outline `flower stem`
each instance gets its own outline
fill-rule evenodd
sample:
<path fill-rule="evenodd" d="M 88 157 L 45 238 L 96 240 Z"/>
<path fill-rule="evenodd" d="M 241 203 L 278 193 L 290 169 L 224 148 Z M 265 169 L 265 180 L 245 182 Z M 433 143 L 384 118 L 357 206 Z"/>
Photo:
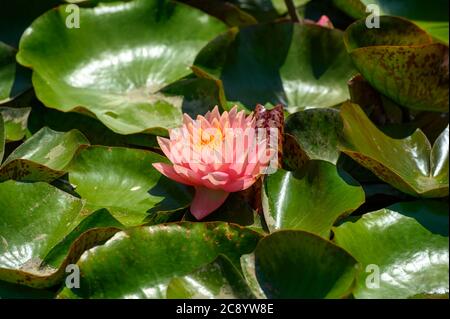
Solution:
<path fill-rule="evenodd" d="M 298 16 L 297 13 L 295 6 L 293 2 L 293 0 L 284 0 L 289 14 L 291 18 L 291 19 L 294 23 L 298 23 L 300 21 Z"/>

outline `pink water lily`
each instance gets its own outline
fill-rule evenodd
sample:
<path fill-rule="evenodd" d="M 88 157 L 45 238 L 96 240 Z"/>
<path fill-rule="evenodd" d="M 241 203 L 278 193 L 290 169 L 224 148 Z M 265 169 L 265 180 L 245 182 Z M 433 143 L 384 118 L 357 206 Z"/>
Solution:
<path fill-rule="evenodd" d="M 217 105 L 212 111 L 208 112 L 203 116 L 199 115 L 195 120 L 185 113 L 182 128 L 169 130 L 170 139 L 158 137 L 158 142 L 163 152 L 171 162 L 171 164 L 161 163 L 152 164 L 156 169 L 168 178 L 195 188 L 195 195 L 190 209 L 192 213 L 199 221 L 222 205 L 230 193 L 247 189 L 263 174 L 267 171 L 271 163 L 276 163 L 276 151 L 269 145 L 277 145 L 268 143 L 269 138 L 265 136 L 266 129 L 261 133 L 257 130 L 253 114 L 246 116 L 243 110 L 238 112 L 237 107 L 233 107 L 229 112 L 225 111 L 220 115 Z"/>

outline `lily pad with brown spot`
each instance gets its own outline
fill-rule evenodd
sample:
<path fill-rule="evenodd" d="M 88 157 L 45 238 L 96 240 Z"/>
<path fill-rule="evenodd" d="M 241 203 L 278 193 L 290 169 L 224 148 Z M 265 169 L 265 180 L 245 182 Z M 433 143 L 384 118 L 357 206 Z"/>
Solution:
<path fill-rule="evenodd" d="M 449 68 L 448 64 L 449 54 L 448 46 L 438 43 L 434 43 L 429 35 L 411 22 L 400 18 L 384 16 L 380 18 L 380 28 L 367 28 L 364 19 L 358 21 L 349 26 L 345 33 L 344 40 L 348 51 L 357 69 L 372 86 L 395 102 L 405 107 L 413 109 L 444 112 L 448 111 L 449 95 L 448 87 L 449 79 Z"/>
<path fill-rule="evenodd" d="M 46 127 L 44 127 L 12 152 L 0 167 L 0 181 L 10 179 L 26 181 L 51 181 L 65 174 L 65 169 L 72 159 L 78 152 L 81 149 L 89 145 L 89 141 L 78 130 L 72 130 L 66 133 L 54 131 Z"/>
<path fill-rule="evenodd" d="M 448 195 L 448 158 L 449 154 L 448 131 L 448 126 L 437 139 L 432 147 L 425 135 L 419 130 L 409 137 L 402 139 L 394 139 L 386 135 L 377 128 L 358 105 L 346 102 L 341 108 L 341 114 L 344 124 L 343 134 L 340 143 L 340 149 L 361 165 L 370 170 L 379 178 L 405 193 L 416 196 L 425 197 L 444 197 Z"/>

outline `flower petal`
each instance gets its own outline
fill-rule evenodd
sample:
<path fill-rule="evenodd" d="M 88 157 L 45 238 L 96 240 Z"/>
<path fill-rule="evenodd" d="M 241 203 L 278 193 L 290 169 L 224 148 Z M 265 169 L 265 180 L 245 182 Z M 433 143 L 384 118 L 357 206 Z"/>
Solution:
<path fill-rule="evenodd" d="M 153 167 L 159 171 L 162 174 L 171 179 L 180 183 L 193 186 L 195 185 L 194 181 L 190 181 L 175 172 L 172 165 L 164 163 L 152 163 Z"/>
<path fill-rule="evenodd" d="M 220 190 L 215 190 L 209 189 L 205 187 L 195 187 L 195 195 L 192 203 L 190 209 L 193 216 L 198 220 L 202 219 L 211 213 L 222 205 L 230 193 Z"/>

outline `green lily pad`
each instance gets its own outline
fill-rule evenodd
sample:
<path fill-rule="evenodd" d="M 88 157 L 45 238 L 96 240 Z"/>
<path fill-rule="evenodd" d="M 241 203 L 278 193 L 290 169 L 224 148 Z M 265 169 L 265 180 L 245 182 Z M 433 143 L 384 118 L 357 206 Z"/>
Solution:
<path fill-rule="evenodd" d="M 27 129 L 27 124 L 29 115 L 32 109 L 28 107 L 20 108 L 0 107 L 0 113 L 3 117 L 5 124 L 6 141 L 18 141 L 23 139 L 26 133 Z"/>
<path fill-rule="evenodd" d="M 0 102 L 8 99 L 10 95 L 11 90 L 13 86 L 15 74 L 15 52 L 13 48 L 7 45 L 0 41 Z"/>
<path fill-rule="evenodd" d="M 222 80 L 227 99 L 231 101 L 239 101 L 252 109 L 257 104 L 269 103 L 276 105 L 280 103 L 288 107 L 287 110 L 293 112 L 299 108 L 310 107 L 329 107 L 344 101 L 349 98 L 346 82 L 355 72 L 350 59 L 343 44 L 343 33 L 337 29 L 332 30 L 314 25 L 300 25 L 287 22 L 281 22 L 245 27 L 238 31 L 234 29 L 210 42 L 197 56 L 193 70 L 199 76 Z"/>
<path fill-rule="evenodd" d="M 54 131 L 45 127 L 39 131 L 12 152 L 0 167 L 0 181 L 10 179 L 29 181 L 51 181 L 63 175 L 68 164 L 80 149 L 89 145 L 89 141 L 78 130 L 72 130 L 66 133 Z"/>
<path fill-rule="evenodd" d="M 2 114 L 0 114 L 0 163 L 2 162 L 4 154 L 5 140 L 5 131 L 4 122 Z"/>
<path fill-rule="evenodd" d="M 282 230 L 265 237 L 258 243 L 255 253 L 256 276 L 264 292 L 268 298 L 304 298 L 308 299 L 323 298 L 341 298 L 346 297 L 351 293 L 357 271 L 357 262 L 352 256 L 342 249 L 328 241 L 310 233 L 292 230 Z"/>
<path fill-rule="evenodd" d="M 443 197 L 448 195 L 448 155 L 449 151 L 448 136 L 448 125 L 432 147 L 424 134 L 419 130 L 409 137 L 402 139 L 393 139 L 381 132 L 367 117 L 360 107 L 351 103 L 345 103 L 341 108 L 341 114 L 344 124 L 343 136 L 340 147 L 342 151 L 363 166 L 371 170 L 377 177 L 404 192 L 411 195 L 427 197 Z"/>
<path fill-rule="evenodd" d="M 263 206 L 266 223 L 271 231 L 282 229 L 298 229 L 308 231 L 319 235 L 328 238 L 332 226 L 338 218 L 348 215 L 364 203 L 364 190 L 347 176 L 348 181 L 344 180 L 339 174 L 336 167 L 330 163 L 323 161 L 310 161 L 302 170 L 295 172 L 290 172 L 279 169 L 276 173 L 268 175 L 264 178 L 263 195 Z"/>
<path fill-rule="evenodd" d="M 107 240 L 120 229 L 111 224 L 99 223 L 85 222 L 76 228 L 82 215 L 83 201 L 45 183 L 23 183 L 12 181 L 0 183 L 0 234 L 0 280 L 38 288 L 51 287 L 58 283 L 64 278 L 66 266 L 77 261 L 81 254 L 86 250 Z M 101 212 L 94 214 L 98 217 Z"/>
<path fill-rule="evenodd" d="M 73 244 L 76 243 L 78 247 L 86 247 L 85 242 L 89 241 L 99 243 L 101 239 L 106 237 L 108 238 L 125 227 L 118 221 L 105 209 L 101 209 L 87 216 L 82 213 L 76 217 L 74 224 L 78 225 L 47 253 L 43 261 L 44 264 L 52 267 L 57 268 L 61 265 L 68 254 Z M 83 253 L 80 250 L 78 254 Z"/>
<path fill-rule="evenodd" d="M 233 264 L 224 255 L 219 255 L 215 261 L 202 267 L 187 275 L 180 277 L 173 278 L 168 285 L 166 294 L 167 298 L 172 299 L 230 299 L 234 298 L 245 299 L 251 299 L 255 298 L 242 276 Z"/>
<path fill-rule="evenodd" d="M 252 251 L 260 238 L 258 234 L 250 230 L 235 225 L 223 223 L 190 223 L 186 223 L 136 227 L 118 233 L 104 245 L 88 251 L 82 256 L 77 264 L 80 269 L 80 288 L 64 288 L 58 297 L 66 298 L 166 298 L 168 292 L 167 288 L 173 279 L 185 277 L 201 267 L 212 262 L 221 254 L 227 256 L 234 265 L 239 265 L 239 259 L 242 254 L 246 254 Z"/>
<path fill-rule="evenodd" d="M 448 46 L 438 43 L 432 43 L 431 38 L 411 22 L 400 18 L 384 16 L 380 18 L 380 28 L 367 28 L 364 19 L 355 22 L 346 30 L 344 40 L 348 51 L 356 67 L 372 86 L 395 102 L 405 107 L 422 110 L 447 112 L 449 100 L 448 83 Z"/>
<path fill-rule="evenodd" d="M 340 153 L 338 146 L 339 135 L 342 130 L 342 121 L 339 115 L 339 111 L 334 109 L 311 109 L 294 113 L 287 118 L 285 127 L 285 131 L 295 137 L 296 140 L 309 159 L 315 159 L 324 160 L 336 164 Z"/>
<path fill-rule="evenodd" d="M 242 255 L 240 260 L 241 264 L 242 272 L 249 288 L 258 299 L 267 299 L 267 298 L 259 284 L 256 274 L 255 263 L 255 257 L 254 252 L 250 254 Z"/>
<path fill-rule="evenodd" d="M 90 141 L 92 145 L 119 146 L 129 147 L 138 146 L 150 148 L 159 147 L 155 135 L 140 133 L 136 134 L 124 135 L 118 134 L 113 132 L 97 119 L 88 115 L 75 112 L 61 112 L 54 109 L 46 108 L 34 97 L 32 97 L 30 103 L 32 106 L 32 110 L 28 119 L 28 131 L 33 134 L 40 130 L 41 128 L 46 127 L 59 132 L 67 132 L 74 129 L 79 131 Z"/>
<path fill-rule="evenodd" d="M 47 106 L 63 111 L 84 111 L 94 115 L 107 126 L 117 133 L 128 134 L 146 131 L 156 131 L 177 126 L 181 123 L 181 108 L 184 97 L 164 94 L 161 89 L 173 82 L 190 74 L 189 67 L 192 63 L 196 54 L 210 39 L 226 30 L 226 26 L 220 21 L 186 5 L 166 0 L 137 0 L 129 2 L 100 3 L 96 8 L 80 8 L 80 28 L 68 28 L 65 23 L 71 12 L 66 12 L 66 5 L 48 12 L 37 19 L 25 33 L 21 40 L 17 59 L 22 65 L 33 68 L 33 84 L 39 99 Z"/>
<path fill-rule="evenodd" d="M 448 238 L 432 234 L 413 219 L 387 209 L 383 209 L 372 213 L 365 214 L 355 223 L 347 222 L 334 229 L 336 243 L 351 253 L 364 267 L 358 278 L 356 287 L 353 293 L 356 298 L 407 298 L 419 295 L 444 295 L 449 293 L 449 247 Z"/>
<path fill-rule="evenodd" d="M 446 0 L 435 0 L 428 2 L 421 0 L 410 0 L 406 1 L 400 0 L 354 0 L 350 1 L 346 0 L 332 0 L 343 11 L 357 19 L 363 18 L 367 15 L 366 6 L 370 4 L 378 5 L 380 15 L 401 16 L 413 21 L 416 24 L 428 32 L 438 40 L 448 44 L 449 32 L 449 17 L 448 12 L 450 3 Z"/>
<path fill-rule="evenodd" d="M 429 231 L 433 233 L 448 237 L 449 235 L 449 206 L 447 202 L 432 200 L 417 200 L 419 201 L 404 202 L 400 202 L 387 207 L 389 210 L 400 213 L 403 215 L 413 218 Z"/>
<path fill-rule="evenodd" d="M 48 252 L 68 233 L 76 226 L 73 222 L 83 207 L 82 201 L 45 183 L 23 183 L 12 181 L 0 183 L 0 232 L 1 243 L 0 248 L 0 280 L 37 287 L 50 286 L 55 283 L 55 278 L 63 274 L 64 270 L 59 271 L 51 267 L 41 267 L 41 262 Z"/>
<path fill-rule="evenodd" d="M 153 168 L 152 163 L 163 162 L 168 162 L 167 158 L 152 152 L 141 150 L 116 147 L 92 146 L 80 152 L 73 160 L 68 168 L 70 182 L 81 197 L 87 201 L 87 209 L 92 211 L 102 208 L 108 209 L 114 217 L 126 226 L 143 224 L 145 218 L 150 214 L 162 211 L 173 211 L 186 208 L 190 205 L 192 195 L 188 187 L 170 180 L 160 174 L 157 170 Z"/>

